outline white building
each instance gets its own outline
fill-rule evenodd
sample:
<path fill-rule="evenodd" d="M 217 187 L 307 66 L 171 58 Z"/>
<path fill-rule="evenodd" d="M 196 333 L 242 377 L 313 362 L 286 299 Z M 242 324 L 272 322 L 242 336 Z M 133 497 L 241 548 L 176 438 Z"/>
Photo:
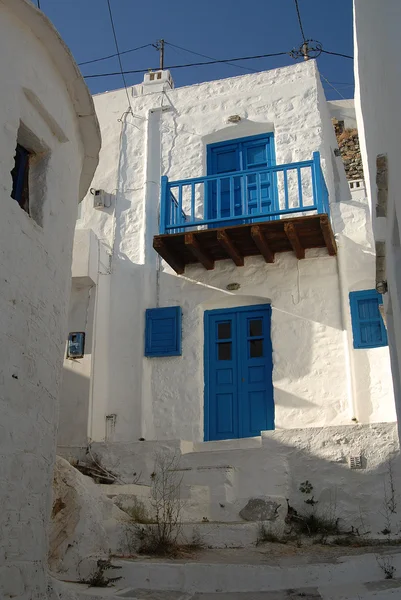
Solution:
<path fill-rule="evenodd" d="M 383 3 L 378 3 L 373 0 L 354 0 L 355 90 L 357 115 L 368 197 L 373 221 L 373 228 L 378 257 L 376 282 L 379 288 L 387 292 L 383 295 L 390 349 L 395 396 L 399 423 L 401 415 L 401 247 L 400 239 L 401 219 L 401 201 L 399 195 L 398 173 L 401 150 L 399 102 L 401 95 L 401 77 L 397 55 L 401 47 L 399 32 L 401 21 L 401 4 L 396 0 L 387 0 Z M 371 44 L 372 39 L 380 40 L 373 53 Z"/>
<path fill-rule="evenodd" d="M 1 196 L 0 241 L 0 327 L 1 349 L 0 372 L 0 595 L 1 599 L 40 600 L 48 597 L 47 566 L 47 524 L 50 514 L 53 465 L 55 457 L 60 379 L 67 324 L 72 245 L 78 202 L 86 193 L 98 162 L 100 134 L 91 96 L 69 51 L 47 18 L 27 0 L 1 0 L 0 5 L 0 60 L 2 81 L 0 99 L 1 142 L 0 147 Z"/>
<path fill-rule="evenodd" d="M 86 446 L 87 441 L 187 440 L 193 442 L 259 436 L 263 430 L 394 422 L 395 415 L 387 343 L 375 287 L 375 258 L 363 181 L 348 188 L 341 159 L 334 154 L 337 144 L 315 62 L 311 61 L 281 69 L 174 89 L 167 71 L 145 76 L 144 84 L 129 89 L 132 111 L 128 109 L 125 89 L 94 97 L 104 142 L 92 192 L 84 200 L 76 234 L 75 266 L 69 332 L 87 334 L 84 358 L 65 361 L 59 446 Z M 222 177 L 225 171 L 242 174 Z"/>

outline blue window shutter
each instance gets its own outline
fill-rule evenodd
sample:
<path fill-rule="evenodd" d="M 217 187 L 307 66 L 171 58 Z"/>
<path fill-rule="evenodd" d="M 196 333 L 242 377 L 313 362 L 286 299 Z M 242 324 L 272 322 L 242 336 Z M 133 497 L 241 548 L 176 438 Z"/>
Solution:
<path fill-rule="evenodd" d="M 381 347 L 387 345 L 387 333 L 379 309 L 379 305 L 382 304 L 382 296 L 374 289 L 355 292 L 350 292 L 350 301 L 353 335 L 354 349 Z"/>
<path fill-rule="evenodd" d="M 146 309 L 145 337 L 145 356 L 152 357 L 175 356 L 181 356 L 181 350 L 182 311 L 180 306 L 173 307 Z"/>

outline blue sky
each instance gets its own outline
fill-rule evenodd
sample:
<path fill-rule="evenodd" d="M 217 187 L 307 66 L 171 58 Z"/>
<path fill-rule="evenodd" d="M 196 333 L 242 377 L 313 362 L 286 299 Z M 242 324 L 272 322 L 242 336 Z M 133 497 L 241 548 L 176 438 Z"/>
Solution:
<path fill-rule="evenodd" d="M 301 45 L 302 39 L 297 19 L 294 0 L 203 0 L 199 3 L 192 0 L 111 0 L 113 13 L 120 49 L 122 51 L 155 42 L 161 38 L 172 44 L 219 59 L 288 51 Z M 106 0 L 40 0 L 41 8 L 53 22 L 72 51 L 78 63 L 115 53 L 115 49 Z M 306 37 L 321 41 L 325 50 L 353 55 L 352 28 L 352 0 L 298 0 Z M 345 98 L 353 97 L 353 60 L 322 54 L 318 59 L 319 70 Z M 210 80 L 245 74 L 246 70 L 224 64 L 172 70 L 176 87 Z M 124 70 L 148 69 L 158 67 L 158 53 L 153 47 L 147 48 L 122 56 Z M 280 57 L 246 61 L 236 64 L 258 70 L 266 70 L 295 63 L 293 59 L 286 55 Z M 177 65 L 207 60 L 166 44 L 165 65 Z M 86 79 L 93 94 L 122 87 L 121 76 Z M 111 59 L 81 67 L 84 75 L 119 71 L 117 58 Z M 324 81 L 327 99 L 338 99 L 342 97 Z M 127 75 L 127 84 L 142 82 L 143 74 Z"/>

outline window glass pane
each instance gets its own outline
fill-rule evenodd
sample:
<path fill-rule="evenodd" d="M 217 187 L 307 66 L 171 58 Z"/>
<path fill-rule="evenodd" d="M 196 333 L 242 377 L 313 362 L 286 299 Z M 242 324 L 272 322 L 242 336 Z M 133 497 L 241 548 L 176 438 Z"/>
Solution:
<path fill-rule="evenodd" d="M 227 322 L 223 323 L 218 323 L 218 339 L 226 339 L 231 338 L 231 322 Z"/>
<path fill-rule="evenodd" d="M 263 340 L 251 340 L 249 341 L 250 347 L 250 358 L 255 358 L 264 356 L 263 355 Z"/>
<path fill-rule="evenodd" d="M 251 319 L 253 320 L 249 320 L 249 336 L 253 337 L 256 336 L 262 336 L 262 330 L 263 332 L 262 325 L 262 319 Z"/>
<path fill-rule="evenodd" d="M 218 360 L 231 360 L 231 346 L 232 346 L 231 342 L 226 342 L 228 343 L 219 343 L 218 346 Z"/>

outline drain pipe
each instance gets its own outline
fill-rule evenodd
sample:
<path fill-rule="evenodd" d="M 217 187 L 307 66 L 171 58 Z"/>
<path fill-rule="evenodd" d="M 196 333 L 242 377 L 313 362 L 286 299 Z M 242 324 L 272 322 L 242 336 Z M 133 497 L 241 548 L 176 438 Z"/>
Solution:
<path fill-rule="evenodd" d="M 338 250 L 337 255 L 337 263 L 341 301 L 342 328 L 345 362 L 347 389 L 347 393 L 350 416 L 351 421 L 358 421 L 358 416 L 356 402 L 355 369 L 354 363 L 352 342 L 349 335 L 349 304 L 348 289 L 346 275 L 345 250 L 344 237 L 337 234 L 336 238 Z"/>

